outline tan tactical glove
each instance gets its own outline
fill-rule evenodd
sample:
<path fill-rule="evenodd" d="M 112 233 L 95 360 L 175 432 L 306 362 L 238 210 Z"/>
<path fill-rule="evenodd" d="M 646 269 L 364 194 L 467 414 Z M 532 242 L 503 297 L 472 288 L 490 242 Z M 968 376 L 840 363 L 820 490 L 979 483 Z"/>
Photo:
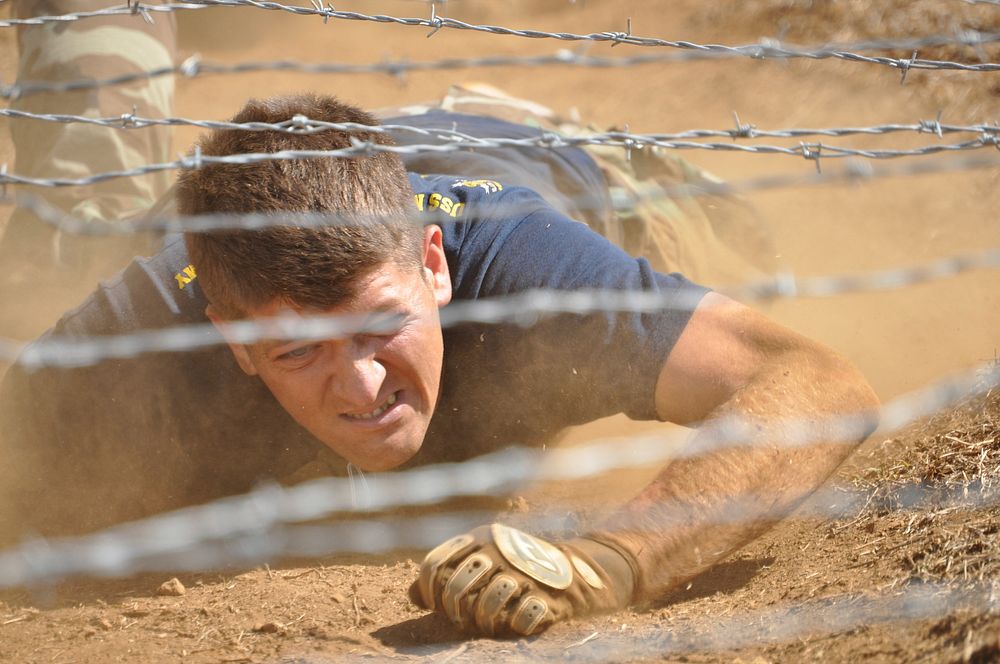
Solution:
<path fill-rule="evenodd" d="M 480 527 L 445 542 L 428 553 L 421 566 L 419 578 L 410 588 L 410 600 L 425 609 L 443 611 L 459 628 L 478 631 L 489 636 L 515 634 L 528 635 L 542 631 L 554 623 L 575 616 L 614 611 L 628 606 L 633 593 L 635 577 L 630 561 L 617 548 L 590 539 L 579 538 L 555 545 L 502 524 Z"/>

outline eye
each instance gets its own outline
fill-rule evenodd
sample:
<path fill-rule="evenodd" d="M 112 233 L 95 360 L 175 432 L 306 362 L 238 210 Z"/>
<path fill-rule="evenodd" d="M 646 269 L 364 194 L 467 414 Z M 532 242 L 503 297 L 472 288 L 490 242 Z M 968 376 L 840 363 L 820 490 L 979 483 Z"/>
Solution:
<path fill-rule="evenodd" d="M 317 346 L 314 344 L 310 345 L 302 346 L 290 350 L 276 357 L 280 361 L 301 359 L 307 357 L 316 350 Z"/>

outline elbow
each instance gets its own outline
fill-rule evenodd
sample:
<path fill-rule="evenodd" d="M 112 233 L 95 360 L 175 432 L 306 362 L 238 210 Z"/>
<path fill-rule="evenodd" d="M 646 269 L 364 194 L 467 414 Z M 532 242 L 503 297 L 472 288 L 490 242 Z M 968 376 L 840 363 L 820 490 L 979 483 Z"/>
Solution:
<path fill-rule="evenodd" d="M 842 438 L 859 443 L 870 435 L 879 426 L 880 401 L 875 391 L 859 368 L 853 362 L 833 351 L 824 349 L 816 387 L 823 392 L 831 415 L 842 422 Z"/>

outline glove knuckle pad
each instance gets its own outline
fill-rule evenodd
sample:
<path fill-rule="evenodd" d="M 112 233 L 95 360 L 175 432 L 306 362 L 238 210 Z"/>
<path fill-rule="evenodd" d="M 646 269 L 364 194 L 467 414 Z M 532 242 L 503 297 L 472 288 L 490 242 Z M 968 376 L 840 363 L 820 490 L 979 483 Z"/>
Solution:
<path fill-rule="evenodd" d="M 475 538 L 469 534 L 464 534 L 453 538 L 432 549 L 426 556 L 422 563 L 418 580 L 418 585 L 421 597 L 426 607 L 430 610 L 436 609 L 435 594 L 435 582 L 441 567 L 450 560 L 453 556 L 473 543 Z"/>
<path fill-rule="evenodd" d="M 484 633 L 491 636 L 495 633 L 495 621 L 497 617 L 517 590 L 518 586 L 516 579 L 506 574 L 500 574 L 493 579 L 481 594 L 476 605 L 475 616 L 477 626 Z"/>
<path fill-rule="evenodd" d="M 530 635 L 538 628 L 545 619 L 549 612 L 547 603 L 542 598 L 535 596 L 529 596 L 522 600 L 511 619 L 510 625 L 512 630 L 523 635 Z"/>
<path fill-rule="evenodd" d="M 464 559 L 455 570 L 445 585 L 442 595 L 443 609 L 452 621 L 461 626 L 464 622 L 461 611 L 461 600 L 468 595 L 475 584 L 495 565 L 488 555 L 481 553 L 476 553 Z"/>

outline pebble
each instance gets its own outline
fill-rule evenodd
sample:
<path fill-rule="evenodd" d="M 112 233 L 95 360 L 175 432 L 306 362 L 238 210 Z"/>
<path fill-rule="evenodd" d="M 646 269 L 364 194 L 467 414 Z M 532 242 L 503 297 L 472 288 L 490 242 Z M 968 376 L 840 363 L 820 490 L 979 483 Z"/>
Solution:
<path fill-rule="evenodd" d="M 265 622 L 256 623 L 253 627 L 253 632 L 268 633 L 277 633 L 283 629 L 283 626 L 278 623 L 271 621 Z"/>
<path fill-rule="evenodd" d="M 163 596 L 183 596 L 186 592 L 184 585 L 175 577 L 163 583 L 157 590 L 157 594 Z"/>

